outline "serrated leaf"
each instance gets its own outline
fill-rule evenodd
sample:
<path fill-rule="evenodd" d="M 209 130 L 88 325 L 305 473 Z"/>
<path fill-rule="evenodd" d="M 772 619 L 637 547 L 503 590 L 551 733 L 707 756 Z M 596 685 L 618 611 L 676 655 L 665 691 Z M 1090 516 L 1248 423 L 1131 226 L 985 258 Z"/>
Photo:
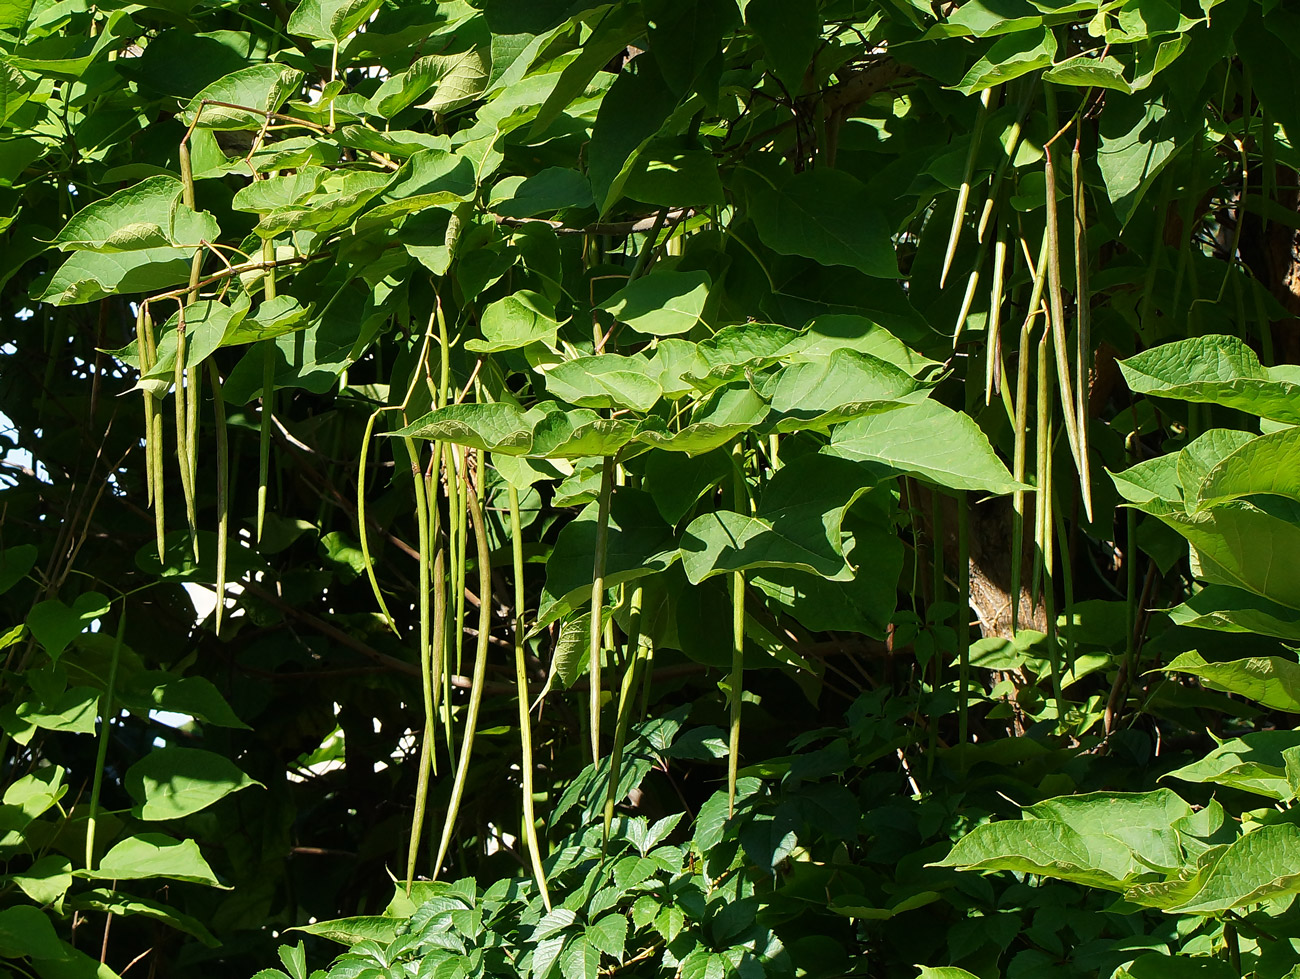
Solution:
<path fill-rule="evenodd" d="M 628 920 L 621 914 L 607 914 L 586 928 L 584 933 L 586 941 L 601 952 L 617 960 L 621 960 L 624 952 L 628 929 Z"/>
<path fill-rule="evenodd" d="M 584 938 L 576 938 L 566 943 L 559 956 L 560 968 L 564 979 L 596 979 L 599 972 L 601 951 Z"/>

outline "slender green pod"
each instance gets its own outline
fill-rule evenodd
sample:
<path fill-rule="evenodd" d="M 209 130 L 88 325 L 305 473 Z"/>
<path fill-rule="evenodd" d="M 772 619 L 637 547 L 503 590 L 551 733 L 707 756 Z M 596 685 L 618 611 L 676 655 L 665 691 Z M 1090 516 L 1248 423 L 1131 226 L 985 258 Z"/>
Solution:
<path fill-rule="evenodd" d="M 436 881 L 449 847 L 465 786 L 483 694 L 491 625 L 491 558 L 482 509 L 475 492 L 467 480 L 463 488 L 468 505 L 477 547 L 480 597 L 478 631 L 475 660 L 466 720 L 450 799 L 432 875 Z"/>
<path fill-rule="evenodd" d="M 207 365 L 209 376 L 213 391 L 213 406 L 216 435 L 217 465 L 217 498 L 218 518 L 216 602 L 214 609 L 214 630 L 219 636 L 225 607 L 229 525 L 230 459 L 225 405 L 220 376 L 215 362 L 209 358 Z"/>
<path fill-rule="evenodd" d="M 515 584 L 514 648 L 521 749 L 522 828 L 529 852 L 532 871 L 547 910 L 551 910 L 551 903 L 542 862 L 542 854 L 537 832 L 533 795 L 534 764 L 526 664 L 525 629 L 525 592 L 523 542 L 518 491 L 512 483 L 507 482 L 512 544 L 512 559 Z"/>
<path fill-rule="evenodd" d="M 1088 279 L 1087 218 L 1078 138 L 1071 153 L 1071 173 L 1074 235 L 1076 336 L 1076 368 L 1078 381 L 1075 387 L 1075 416 L 1078 430 L 1080 478 L 1084 493 L 1085 507 L 1091 519 L 1091 471 L 1089 455 L 1089 437 L 1090 397 L 1089 382 L 1092 354 L 1090 319 L 1091 307 Z M 1238 221 L 1238 233 L 1241 225 Z"/>
<path fill-rule="evenodd" d="M 418 654 L 425 725 L 423 729 L 419 771 L 417 777 L 417 790 L 408 850 L 407 871 L 408 892 L 414 877 L 414 869 L 419 850 L 428 788 L 428 774 L 432 749 L 432 700 L 430 650 L 431 627 L 430 592 L 431 558 L 430 550 L 431 542 L 425 478 L 414 442 L 409 436 L 402 439 L 410 469 L 414 488 L 418 533 L 419 568 L 416 586 L 420 621 Z"/>
<path fill-rule="evenodd" d="M 967 205 L 969 200 L 973 171 L 981 140 L 982 133 L 991 102 L 992 95 L 997 86 L 983 90 L 980 97 L 981 102 L 973 129 L 965 163 L 962 182 L 960 186 L 953 216 L 952 225 L 944 257 L 939 286 L 943 288 L 959 243 Z"/>
<path fill-rule="evenodd" d="M 269 482 L 269 468 L 272 420 L 274 409 L 275 370 L 276 364 L 276 346 L 274 340 L 262 340 L 262 388 L 259 427 L 259 460 L 256 521 L 256 541 L 260 544 L 264 528 Z"/>
<path fill-rule="evenodd" d="M 611 751 L 609 773 L 604 812 L 603 841 L 607 842 L 611 829 L 621 775 L 621 763 L 632 711 L 632 705 L 646 657 L 646 641 L 642 633 L 642 613 L 644 598 L 644 584 L 638 579 L 629 598 L 629 624 L 626 647 L 628 651 L 620 692 L 613 746 Z"/>
<path fill-rule="evenodd" d="M 603 607 L 605 595 L 605 572 L 610 503 L 612 498 L 616 460 L 606 455 L 602 460 L 600 489 L 593 566 L 593 581 L 591 597 L 591 620 L 589 650 L 590 714 L 590 742 L 593 764 L 598 763 L 600 756 L 600 714 L 602 694 L 601 680 Z"/>

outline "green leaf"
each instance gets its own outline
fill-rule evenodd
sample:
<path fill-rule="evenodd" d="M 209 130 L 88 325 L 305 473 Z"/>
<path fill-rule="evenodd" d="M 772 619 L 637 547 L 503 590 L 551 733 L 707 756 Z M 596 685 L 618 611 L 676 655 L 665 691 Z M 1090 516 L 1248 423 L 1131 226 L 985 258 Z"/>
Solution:
<path fill-rule="evenodd" d="M 229 794 L 260 783 L 248 777 L 226 758 L 213 752 L 179 747 L 165 747 L 153 751 L 132 765 L 126 772 L 124 786 L 136 804 L 132 811 L 137 818 L 148 821 L 178 819 L 202 810 Z"/>
<path fill-rule="evenodd" d="M 177 930 L 193 936 L 209 948 L 217 948 L 221 944 L 202 923 L 195 918 L 181 913 L 165 904 L 104 889 L 94 889 L 70 897 L 65 904 L 71 909 L 111 913 L 123 916 L 136 915 L 163 923 Z"/>
<path fill-rule="evenodd" d="M 857 269 L 867 275 L 884 278 L 898 278 L 900 274 L 889 228 L 882 212 L 877 208 L 867 187 L 844 171 L 819 168 L 795 174 L 779 188 L 766 189 L 755 196 L 750 206 L 754 224 L 763 243 L 779 254 L 807 257 L 827 266 L 843 265 Z"/>
<path fill-rule="evenodd" d="M 366 941 L 377 942 L 384 945 L 392 942 L 396 936 L 398 928 L 401 923 L 399 919 L 382 916 L 356 916 L 314 923 L 289 929 L 307 934 L 314 935 L 342 944 L 351 946 Z"/>
<path fill-rule="evenodd" d="M 20 724 L 31 725 L 48 730 L 91 735 L 95 734 L 95 726 L 99 705 L 99 691 L 92 687 L 81 686 L 72 688 L 48 700 L 23 702 L 15 708 L 14 716 Z"/>
<path fill-rule="evenodd" d="M 540 458 L 578 458 L 594 456 L 612 456 L 635 438 L 640 428 L 639 422 L 617 418 L 604 418 L 592 410 L 579 408 L 569 411 L 548 409 L 533 431 L 533 445 L 528 454 Z"/>
<path fill-rule="evenodd" d="M 648 373 L 644 358 L 603 354 L 560 362 L 546 373 L 546 388 L 551 395 L 568 403 L 587 408 L 631 409 L 641 412 L 647 411 L 657 403 L 662 395 L 659 385 Z"/>
<path fill-rule="evenodd" d="M 112 253 L 76 251 L 50 277 L 42 293 L 34 298 L 57 306 L 81 304 L 124 293 L 152 292 L 176 286 L 187 280 L 191 263 L 191 251 L 179 248 L 159 247 Z"/>
<path fill-rule="evenodd" d="M 1220 460 L 1194 489 L 1195 510 L 1205 509 L 1233 499 L 1259 494 L 1274 495 L 1300 502 L 1300 426 L 1282 430 L 1251 439 Z"/>
<path fill-rule="evenodd" d="M 800 465 L 779 468 L 768 483 L 754 516 L 723 510 L 700 515 L 688 525 L 682 537 L 681 557 L 688 578 L 694 585 L 714 575 L 752 568 L 792 568 L 840 580 L 853 575 L 844 558 L 841 527 L 847 507 L 875 484 L 870 472 L 859 464 L 827 456 L 807 457 Z"/>
<path fill-rule="evenodd" d="M 58 938 L 50 921 L 44 912 L 34 907 L 19 904 L 0 911 L 0 958 L 15 958 L 28 957 L 39 960 L 60 959 L 63 955 L 65 946 Z"/>
<path fill-rule="evenodd" d="M 520 290 L 491 304 L 481 313 L 480 326 L 484 340 L 472 339 L 466 342 L 466 348 L 477 353 L 491 353 L 523 347 L 533 342 L 555 343 L 558 327 L 552 304 L 539 294 L 526 290 Z"/>
<path fill-rule="evenodd" d="M 0 29 L 20 29 L 26 25 L 34 4 L 32 0 L 3 0 L 0 4 Z"/>
<path fill-rule="evenodd" d="M 239 130 L 260 129 L 266 121 L 265 112 L 277 112 L 287 100 L 299 91 L 305 77 L 302 72 L 284 65 L 269 62 L 248 67 L 232 73 L 205 87 L 182 110 L 181 117 L 185 124 L 213 130 Z M 245 109 L 213 105 L 207 102 L 221 102 L 261 111 L 252 112 Z"/>
<path fill-rule="evenodd" d="M 649 494 L 629 487 L 619 487 L 612 495 L 606 549 L 605 582 L 608 588 L 665 569 L 676 557 L 672 531 L 659 514 Z M 590 602 L 598 507 L 594 502 L 560 530 L 547 563 L 547 576 L 535 629 L 541 629 L 554 620 L 573 612 Z"/>
<path fill-rule="evenodd" d="M 1179 114 L 1166 107 L 1167 96 L 1153 99 L 1141 94 L 1129 96 L 1118 94 L 1107 96 L 1108 113 L 1100 123 L 1100 142 L 1096 157 L 1108 196 L 1123 225 L 1131 219 L 1149 188 L 1180 148 L 1192 135 L 1190 127 Z"/>
<path fill-rule="evenodd" d="M 981 825 L 961 840 L 941 865 L 989 869 L 1015 869 L 1111 889 L 1120 889 L 1123 882 L 1148 872 L 1153 866 L 1171 871 L 1183 866 L 1184 859 L 1176 841 L 1168 832 L 1169 825 L 1193 815 L 1190 806 L 1167 788 L 1145 793 L 1119 793 L 1097 792 L 1051 799 L 1026 808 L 1026 819 Z"/>
<path fill-rule="evenodd" d="M 624 192 L 627 197 L 650 204 L 666 207 L 706 207 L 725 204 L 725 197 L 716 158 L 709 150 L 683 147 L 678 140 L 651 140 L 643 151 L 626 181 Z"/>
<path fill-rule="evenodd" d="M 163 710 L 189 715 L 203 722 L 222 727 L 250 730 L 234 713 L 224 698 L 209 679 L 199 676 L 179 678 L 159 671 L 149 674 L 157 684 L 146 692 L 145 700 L 150 706 Z"/>
<path fill-rule="evenodd" d="M 952 87 L 966 95 L 973 95 L 999 84 L 1005 83 L 1035 70 L 1051 66 L 1057 49 L 1054 33 L 1045 27 L 1039 26 L 1003 36 L 970 68 L 962 80 Z"/>
<path fill-rule="evenodd" d="M 363 215 L 362 222 L 385 222 L 394 217 L 411 213 L 427 208 L 459 203 L 473 196 L 477 187 L 477 178 L 473 160 L 463 154 L 451 152 L 447 148 L 438 147 L 420 151 L 409 158 L 392 178 L 376 206 Z"/>
<path fill-rule="evenodd" d="M 409 437 L 450 442 L 472 448 L 509 455 L 527 454 L 531 449 L 533 442 L 533 426 L 519 409 L 509 404 L 499 402 L 451 405 L 435 410 L 391 434 L 396 437 Z"/>
<path fill-rule="evenodd" d="M 889 411 L 852 420 L 836 428 L 828 452 L 841 458 L 879 463 L 948 488 L 1004 494 L 1027 488 L 1016 482 L 993 450 L 983 432 L 969 415 L 955 412 L 932 399 Z"/>
<path fill-rule="evenodd" d="M 1271 506 L 1268 497 L 1257 497 L 1260 506 L 1238 500 L 1189 516 L 1180 512 L 1152 512 L 1191 543 L 1193 550 L 1193 573 L 1208 582 L 1244 588 L 1269 600 L 1294 608 L 1300 608 L 1300 563 L 1291 560 L 1291 556 L 1300 552 L 1300 510 L 1290 501 L 1276 501 L 1285 505 Z"/>
<path fill-rule="evenodd" d="M 980 979 L 978 977 L 964 969 L 952 966 L 942 967 L 933 967 L 918 965 L 919 972 L 919 979 Z"/>
<path fill-rule="evenodd" d="M 842 348 L 826 358 L 790 365 L 762 380 L 759 393 L 769 400 L 772 411 L 778 416 L 771 425 L 777 433 L 803 430 L 826 431 L 833 425 L 860 416 L 894 409 L 924 397 L 925 388 L 903 370 L 869 355 Z"/>
<path fill-rule="evenodd" d="M 617 4 L 606 10 L 582 45 L 577 57 L 562 69 L 560 80 L 545 101 L 534 122 L 529 138 L 534 139 L 543 133 L 580 97 L 600 71 L 630 43 L 645 35 L 646 27 L 644 11 L 639 4 Z"/>
<path fill-rule="evenodd" d="M 176 840 L 163 834 L 143 833 L 125 839 L 113 846 L 102 858 L 97 869 L 93 871 L 79 871 L 78 875 L 105 880 L 136 880 L 162 877 L 219 887 L 218 881 L 193 840 Z"/>
<path fill-rule="evenodd" d="M 617 75 L 613 85 L 604 96 L 597 115 L 588 149 L 588 173 L 597 210 L 603 215 L 621 198 L 624 184 L 636 163 L 641 151 L 659 131 L 677 105 L 677 98 L 664 80 L 652 53 L 648 52 L 629 61 Z"/>
<path fill-rule="evenodd" d="M 730 442 L 738 435 L 762 423 L 768 414 L 768 405 L 746 384 L 719 388 L 694 412 L 689 423 L 671 432 L 657 418 L 649 419 L 637 435 L 637 440 L 668 451 L 683 452 L 694 455 L 710 452 Z"/>
<path fill-rule="evenodd" d="M 1209 688 L 1239 695 L 1272 709 L 1300 713 L 1300 664 L 1276 656 L 1246 658 L 1224 662 L 1208 662 L 1196 651 L 1192 650 L 1181 654 L 1163 668 L 1165 672 L 1180 672 L 1198 676 Z"/>
<path fill-rule="evenodd" d="M 0 552 L 0 594 L 3 594 L 28 575 L 34 565 L 38 552 L 34 544 L 20 544 L 7 547 Z"/>
<path fill-rule="evenodd" d="M 25 871 L 10 875 L 10 880 L 18 886 L 28 898 L 40 905 L 53 905 L 56 911 L 62 912 L 63 898 L 72 883 L 71 863 L 67 857 L 60 855 L 47 855 L 36 859 Z"/>
<path fill-rule="evenodd" d="M 717 77 L 721 70 L 721 50 L 723 38 L 740 19 L 735 0 L 714 0 L 708 3 L 698 3 L 693 0 L 643 0 L 646 11 L 648 45 L 660 65 L 664 78 L 671 89 L 681 97 L 697 87 L 706 94 L 717 89 Z M 713 80 L 709 84 L 710 69 Z"/>
<path fill-rule="evenodd" d="M 1300 732 L 1275 730 L 1254 732 L 1224 742 L 1208 755 L 1193 763 L 1168 773 L 1165 777 L 1195 783 L 1211 783 L 1225 786 L 1283 802 L 1291 802 L 1296 796 L 1287 776 L 1283 751 L 1300 746 Z"/>
<path fill-rule="evenodd" d="M 570 940 L 564 946 L 559 956 L 559 964 L 563 979 L 597 979 L 599 972 L 601 954 L 599 949 L 584 938 Z"/>
<path fill-rule="evenodd" d="M 289 33 L 295 36 L 326 41 L 343 41 L 363 24 L 380 5 L 380 0 L 301 0 L 290 16 L 286 26 Z"/>
<path fill-rule="evenodd" d="M 624 952 L 628 929 L 628 920 L 621 914 L 614 913 L 605 915 L 585 929 L 586 941 L 603 953 L 617 960 L 621 960 Z"/>
<path fill-rule="evenodd" d="M 71 608 L 55 598 L 39 603 L 30 610 L 27 619 L 27 624 L 33 635 L 52 659 L 57 660 L 75 638 L 89 628 L 94 621 L 108 612 L 110 608 L 109 599 L 97 592 L 86 592 L 76 598 Z"/>
<path fill-rule="evenodd" d="M 699 322 L 711 285 L 711 279 L 706 272 L 657 271 L 630 282 L 602 305 L 614 318 L 640 334 L 662 337 L 688 333 Z"/>
<path fill-rule="evenodd" d="M 960 36 L 967 32 L 977 37 L 997 36 L 1040 27 L 1043 20 L 1042 14 L 1032 5 L 1024 0 L 968 0 L 948 16 L 947 27 L 961 28 L 960 31 L 943 30 L 940 36 Z M 938 32 L 941 25 L 937 25 L 934 31 Z"/>
<path fill-rule="evenodd" d="M 587 208 L 593 205 L 591 186 L 584 173 L 567 167 L 548 167 L 512 186 L 511 197 L 494 200 L 493 209 L 499 214 L 506 216 L 524 218 L 568 208 Z"/>
<path fill-rule="evenodd" d="M 1216 630 L 1221 632 L 1254 633 L 1300 642 L 1300 610 L 1285 607 L 1244 590 L 1225 585 L 1212 585 L 1204 587 L 1182 604 L 1169 611 L 1170 618 L 1177 625 Z"/>
<path fill-rule="evenodd" d="M 1300 892 L 1300 875 L 1297 871 L 1294 856 L 1300 849 L 1300 828 L 1289 823 L 1263 826 L 1242 836 L 1227 847 L 1203 876 L 1201 885 L 1191 899 L 1170 909 L 1174 912 L 1198 914 L 1213 914 L 1295 894 Z"/>
<path fill-rule="evenodd" d="M 181 204 L 182 183 L 174 177 L 160 175 L 148 178 L 88 205 L 73 215 L 52 242 L 63 250 L 118 252 L 173 246 L 197 247 L 200 240 L 217 241 L 221 232 L 214 218 L 206 212 L 197 212 Z"/>
<path fill-rule="evenodd" d="M 432 88 L 435 94 L 420 107 L 436 112 L 444 112 L 461 107 L 479 96 L 487 86 L 489 75 L 488 53 L 485 48 L 474 46 L 456 53 L 427 55 L 416 60 L 407 70 L 386 79 L 368 102 L 372 111 L 385 118 L 390 118 L 414 103 Z"/>
<path fill-rule="evenodd" d="M 790 95 L 798 96 L 803 93 L 805 77 L 809 74 L 817 48 L 821 40 L 822 21 L 816 3 L 812 0 L 749 0 L 744 9 L 746 24 L 762 43 L 765 60 Z"/>
<path fill-rule="evenodd" d="M 1094 58 L 1080 54 L 1057 64 L 1043 74 L 1043 79 L 1058 84 L 1090 88 L 1109 89 L 1129 94 L 1133 90 L 1123 76 L 1123 64 L 1113 57 Z"/>

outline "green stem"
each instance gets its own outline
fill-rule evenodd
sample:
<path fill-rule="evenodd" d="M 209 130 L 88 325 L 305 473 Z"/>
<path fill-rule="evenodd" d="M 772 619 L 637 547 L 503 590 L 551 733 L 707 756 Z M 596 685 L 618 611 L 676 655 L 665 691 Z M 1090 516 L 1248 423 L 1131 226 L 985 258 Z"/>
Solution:
<path fill-rule="evenodd" d="M 968 739 L 969 659 L 970 579 L 969 566 L 969 521 L 966 491 L 956 491 L 957 508 L 958 582 L 959 592 L 955 621 L 959 662 L 959 743 L 966 744 Z"/>
<path fill-rule="evenodd" d="M 120 655 L 123 644 L 126 620 L 126 604 L 124 598 L 111 653 L 108 676 L 100 712 L 100 726 L 97 749 L 96 763 L 93 777 L 85 844 L 85 865 L 87 870 L 95 870 L 95 839 L 102 784 L 106 761 L 110 728 L 114 713 L 113 700 Z"/>

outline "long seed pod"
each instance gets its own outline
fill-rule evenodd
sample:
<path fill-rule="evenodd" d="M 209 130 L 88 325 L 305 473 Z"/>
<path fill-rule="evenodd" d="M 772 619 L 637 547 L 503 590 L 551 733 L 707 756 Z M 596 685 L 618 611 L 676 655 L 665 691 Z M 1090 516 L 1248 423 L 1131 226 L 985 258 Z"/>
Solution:
<path fill-rule="evenodd" d="M 259 465 L 255 537 L 259 544 L 262 538 L 265 518 L 269 479 L 269 462 L 272 418 L 274 410 L 274 388 L 276 360 L 276 345 L 274 339 L 262 340 L 262 378 L 261 411 L 259 422 Z M 276 298 L 277 290 L 274 267 L 267 267 L 263 273 L 264 298 L 268 300 Z M 263 242 L 263 262 L 269 265 L 275 258 L 274 240 L 268 239 Z"/>
<path fill-rule="evenodd" d="M 188 419 L 188 402 L 193 393 L 187 389 L 185 365 L 186 347 L 186 328 L 184 306 L 179 310 L 176 334 L 176 343 L 173 373 L 175 426 L 177 449 L 177 459 L 186 511 L 187 521 L 191 538 L 197 548 L 197 525 L 192 474 L 189 464 L 190 453 L 188 445 L 189 430 Z"/>
<path fill-rule="evenodd" d="M 408 894 L 414 877 L 414 868 L 419 850 L 428 789 L 428 776 L 432 746 L 432 705 L 430 650 L 431 614 L 430 606 L 431 540 L 425 480 L 414 440 L 404 436 L 403 441 L 414 487 L 418 534 L 419 567 L 416 585 L 419 611 L 419 643 L 417 659 L 420 665 L 423 712 L 425 723 L 423 731 L 416 796 L 409 841 L 407 867 L 407 880 Z"/>
<path fill-rule="evenodd" d="M 1068 356 L 1061 271 L 1058 213 L 1056 198 L 1056 182 L 1052 146 L 1044 148 L 1044 168 L 1046 188 L 1046 234 L 1050 243 L 1048 257 L 1050 320 L 1053 334 L 1057 376 L 1063 421 L 1068 443 L 1080 477 L 1085 511 L 1091 521 L 1091 489 L 1081 481 L 1084 469 L 1078 432 L 1079 425 L 1075 411 L 1076 402 Z"/>
<path fill-rule="evenodd" d="M 603 840 L 607 842 L 610 834 L 621 776 L 621 763 L 632 712 L 632 705 L 646 658 L 646 643 L 642 633 L 642 613 L 644 598 L 644 584 L 638 579 L 629 599 L 629 624 L 627 642 L 628 655 L 621 686 L 613 746 L 611 751 L 609 774 L 605 803 Z"/>
<path fill-rule="evenodd" d="M 148 505 L 152 506 L 154 493 L 152 437 L 153 429 L 152 419 L 153 407 L 152 394 L 142 382 L 142 399 L 145 439 L 146 483 Z M 139 365 L 139 373 L 141 380 L 147 375 L 152 365 L 149 359 L 145 336 L 145 321 L 147 314 L 146 302 L 141 301 L 137 306 L 136 327 L 136 342 Z"/>
<path fill-rule="evenodd" d="M 450 800 L 432 873 L 433 879 L 437 878 L 449 847 L 467 777 L 484 687 L 491 626 L 491 557 L 482 508 L 472 487 L 466 482 L 463 487 L 469 509 L 477 547 L 480 603 L 476 654 L 465 726 Z"/>
<path fill-rule="evenodd" d="M 600 751 L 601 666 L 603 609 L 605 594 L 605 565 L 610 507 L 613 491 L 615 459 L 607 456 L 603 458 L 593 565 L 593 581 L 591 597 L 591 621 L 589 651 L 590 713 L 590 741 L 593 764 L 599 763 Z"/>
<path fill-rule="evenodd" d="M 962 227 L 969 198 L 974 167 L 980 145 L 982 132 L 988 113 L 994 86 L 981 92 L 981 103 L 972 132 L 961 183 L 954 211 L 952 225 L 945 253 L 939 285 L 943 288 L 959 243 Z"/>
<path fill-rule="evenodd" d="M 1043 570 L 1044 558 L 1050 546 L 1046 538 L 1051 533 L 1049 488 L 1051 471 L 1050 442 L 1051 411 L 1052 405 L 1049 394 L 1051 366 L 1049 362 L 1052 332 L 1050 322 L 1044 328 L 1038 347 L 1036 449 L 1035 540 L 1035 563 L 1032 593 L 1037 596 Z"/>
<path fill-rule="evenodd" d="M 728 813 L 734 815 L 734 811 L 739 763 L 741 720 L 743 701 L 745 623 L 745 575 L 742 569 L 731 574 L 732 624 L 733 642 L 731 668 L 728 680 L 729 734 L 728 773 Z M 737 441 L 733 448 L 733 505 L 737 512 L 751 513 L 744 476 L 744 460 L 743 441 Z"/>
<path fill-rule="evenodd" d="M 537 832 L 533 795 L 533 781 L 534 765 L 526 665 L 525 628 L 525 592 L 523 542 L 518 491 L 512 483 L 507 482 L 512 544 L 512 559 L 515 583 L 514 652 L 520 729 L 521 757 L 522 829 L 528 847 L 533 874 L 547 910 L 551 910 L 551 903 L 542 862 L 542 854 Z"/>
<path fill-rule="evenodd" d="M 986 335 L 985 405 L 990 405 L 993 392 L 1001 386 L 1000 368 L 1002 360 L 1001 320 L 1007 247 L 1004 230 L 1000 225 L 994 245 L 994 258 L 990 305 Z"/>
<path fill-rule="evenodd" d="M 1031 357 L 1030 339 L 1034 323 L 1039 313 L 1046 272 L 1047 239 L 1045 235 L 1040 251 L 1037 265 L 1031 269 L 1033 280 L 1030 300 L 1019 338 L 1015 408 L 1015 436 L 1013 462 L 1013 477 L 1021 484 L 1025 483 L 1026 470 L 1029 392 Z M 1012 634 L 1018 630 L 1020 599 L 1023 577 L 1023 564 L 1026 490 L 1016 490 L 1013 495 L 1011 590 L 1012 600 Z M 1028 254 L 1028 249 L 1022 239 L 1022 248 Z"/>
<path fill-rule="evenodd" d="M 1075 413 L 1078 435 L 1080 458 L 1080 478 L 1084 493 L 1085 507 L 1091 515 L 1091 472 L 1089 456 L 1089 394 L 1092 354 L 1090 327 L 1090 298 L 1088 280 L 1087 218 L 1081 167 L 1079 143 L 1076 138 L 1071 155 L 1071 171 L 1074 235 L 1076 335 L 1076 367 L 1078 382 L 1075 388 Z M 1242 225 L 1238 221 L 1238 233 Z"/>
<path fill-rule="evenodd" d="M 208 359 L 207 366 L 213 393 L 213 406 L 216 435 L 217 463 L 217 498 L 218 518 L 216 602 L 214 609 L 214 630 L 219 636 L 225 607 L 229 522 L 229 451 L 225 404 L 219 373 L 214 360 Z"/>

